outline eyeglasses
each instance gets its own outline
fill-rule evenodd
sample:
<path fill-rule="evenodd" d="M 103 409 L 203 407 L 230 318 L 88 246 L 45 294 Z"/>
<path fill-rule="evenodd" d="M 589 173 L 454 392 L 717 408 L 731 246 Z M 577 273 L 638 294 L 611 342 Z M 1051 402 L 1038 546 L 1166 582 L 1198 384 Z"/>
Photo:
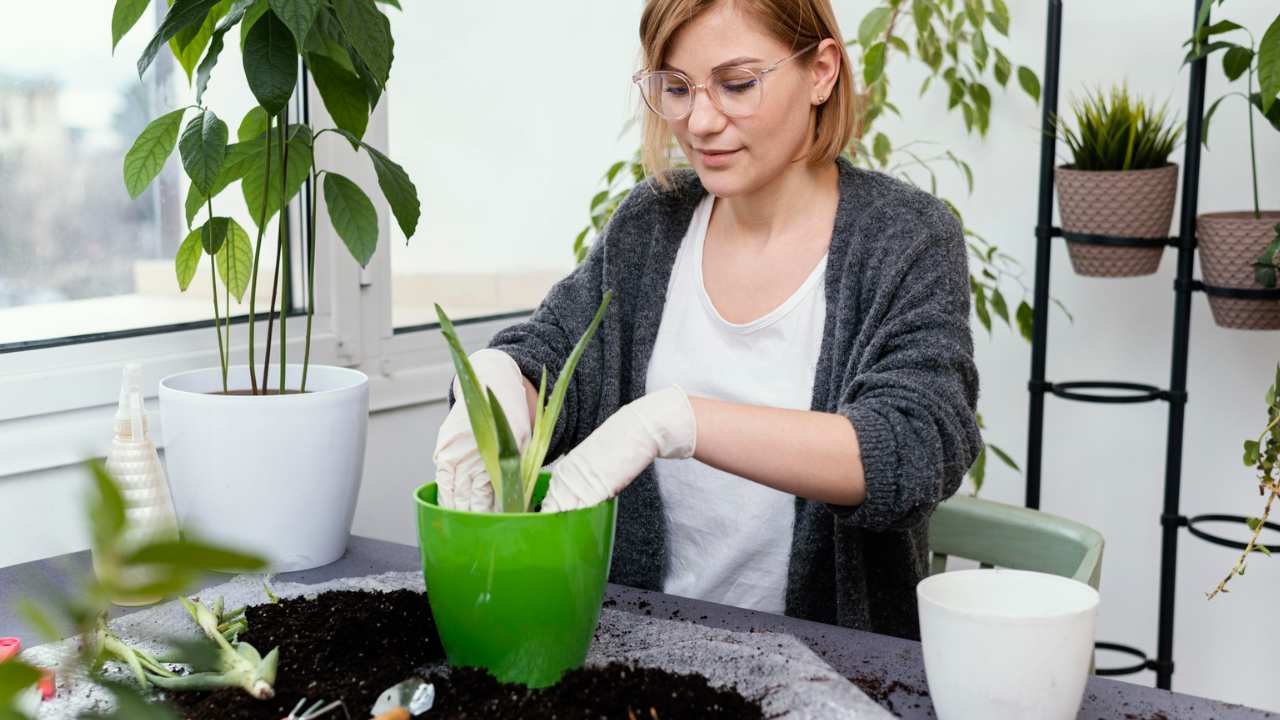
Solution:
<path fill-rule="evenodd" d="M 818 41 L 766 67 L 757 70 L 744 66 L 719 67 L 713 70 L 704 83 L 693 83 L 689 77 L 678 71 L 637 71 L 631 80 L 639 86 L 645 105 L 654 113 L 666 120 L 679 120 L 691 114 L 697 91 L 704 90 L 718 109 L 727 116 L 737 118 L 750 116 L 760 107 L 763 97 L 763 78 L 784 63 L 805 53 L 819 45 Z"/>

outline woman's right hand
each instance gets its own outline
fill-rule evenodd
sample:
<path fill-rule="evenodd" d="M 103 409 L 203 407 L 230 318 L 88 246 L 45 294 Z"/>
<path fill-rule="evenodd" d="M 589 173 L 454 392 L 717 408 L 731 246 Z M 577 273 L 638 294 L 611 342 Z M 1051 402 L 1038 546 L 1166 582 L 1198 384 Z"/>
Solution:
<path fill-rule="evenodd" d="M 477 446 L 459 379 L 455 377 L 453 387 L 455 401 L 439 431 L 433 457 L 438 487 L 438 505 L 443 508 L 479 512 L 495 512 L 494 490 Z M 485 348 L 468 356 L 479 384 L 492 390 L 507 417 L 519 449 L 523 451 L 531 436 L 531 418 L 525 378 L 512 358 L 501 350 Z"/>

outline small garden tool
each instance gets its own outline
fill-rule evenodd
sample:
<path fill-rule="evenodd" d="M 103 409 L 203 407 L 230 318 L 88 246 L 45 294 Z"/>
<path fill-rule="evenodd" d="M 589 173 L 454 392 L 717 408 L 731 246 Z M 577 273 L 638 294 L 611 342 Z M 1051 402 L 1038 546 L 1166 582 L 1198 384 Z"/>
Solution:
<path fill-rule="evenodd" d="M 419 717 L 431 709 L 434 704 L 435 696 L 435 686 L 419 677 L 413 677 L 396 684 L 383 692 L 371 710 L 375 720 L 408 720 Z"/>

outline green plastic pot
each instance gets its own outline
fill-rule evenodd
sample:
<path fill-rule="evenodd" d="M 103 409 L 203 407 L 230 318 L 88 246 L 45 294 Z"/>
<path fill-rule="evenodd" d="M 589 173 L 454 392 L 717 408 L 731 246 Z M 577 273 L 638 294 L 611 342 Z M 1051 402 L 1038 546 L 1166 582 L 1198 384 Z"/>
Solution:
<path fill-rule="evenodd" d="M 415 491 L 421 556 L 429 602 L 450 665 L 485 668 L 499 680 L 535 688 L 553 685 L 565 671 L 582 666 L 598 621 L 611 560 L 616 518 L 616 498 L 590 508 L 558 513 L 478 513 L 449 510 L 437 506 L 437 483 L 431 482 Z"/>

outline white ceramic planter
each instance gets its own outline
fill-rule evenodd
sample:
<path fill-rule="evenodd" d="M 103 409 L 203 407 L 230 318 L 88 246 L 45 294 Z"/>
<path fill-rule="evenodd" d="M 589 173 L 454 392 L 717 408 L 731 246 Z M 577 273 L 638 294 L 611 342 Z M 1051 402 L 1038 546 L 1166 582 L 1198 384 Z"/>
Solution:
<path fill-rule="evenodd" d="M 1070 720 L 1077 717 L 1092 659 L 1098 592 L 1084 583 L 1050 574 L 1004 569 L 979 569 L 940 573 L 925 579 L 917 587 L 923 653 L 930 692 L 939 720 L 1026 720 Z"/>
<path fill-rule="evenodd" d="M 268 558 L 274 572 L 302 570 L 334 562 L 345 552 L 361 480 L 368 418 L 368 378 L 361 372 L 343 368 L 311 365 L 306 393 L 281 396 L 229 396 L 209 394 L 223 389 L 219 367 L 171 375 L 160 382 L 159 395 L 166 467 L 180 527 L 200 538 L 255 552 Z M 248 368 L 239 366 L 230 369 L 230 388 L 249 388 Z M 288 365 L 286 387 L 299 387 L 301 365 Z M 278 368 L 272 367 L 273 386 L 278 384 Z"/>

